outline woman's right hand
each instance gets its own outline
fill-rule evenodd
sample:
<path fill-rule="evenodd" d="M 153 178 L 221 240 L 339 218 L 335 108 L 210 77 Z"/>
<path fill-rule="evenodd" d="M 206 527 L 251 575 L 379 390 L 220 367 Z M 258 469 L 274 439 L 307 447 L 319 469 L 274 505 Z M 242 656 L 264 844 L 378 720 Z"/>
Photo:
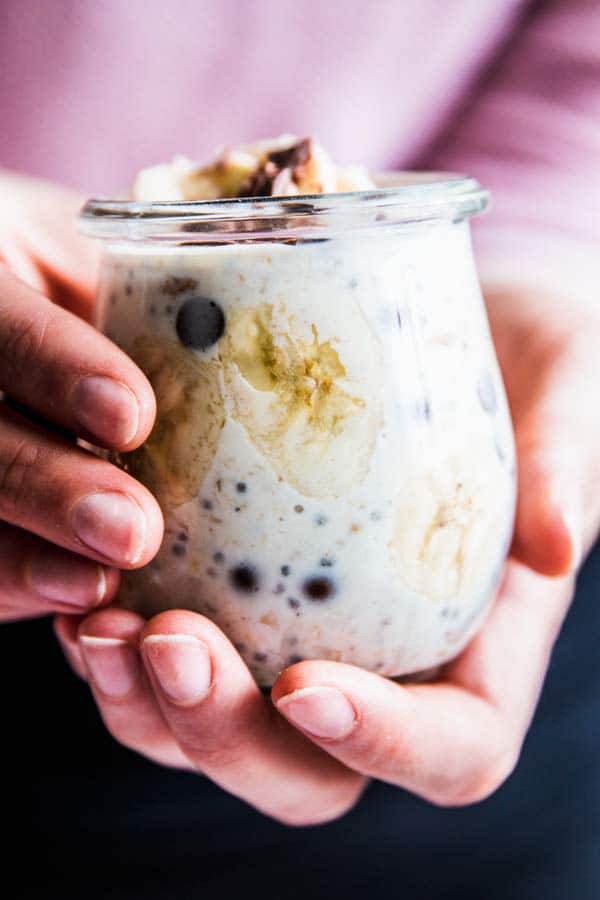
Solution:
<path fill-rule="evenodd" d="M 75 215 L 82 202 L 78 195 L 44 183 L 0 173 L 0 367 L 0 446 L 0 622 L 57 612 L 83 614 L 110 601 L 117 591 L 120 569 L 136 568 L 150 561 L 161 543 L 163 524 L 160 510 L 152 495 L 129 475 L 75 444 L 76 436 L 108 449 L 133 450 L 147 437 L 155 417 L 155 397 L 145 376 L 124 353 L 83 319 L 91 318 L 97 267 L 95 246 L 76 234 Z"/>

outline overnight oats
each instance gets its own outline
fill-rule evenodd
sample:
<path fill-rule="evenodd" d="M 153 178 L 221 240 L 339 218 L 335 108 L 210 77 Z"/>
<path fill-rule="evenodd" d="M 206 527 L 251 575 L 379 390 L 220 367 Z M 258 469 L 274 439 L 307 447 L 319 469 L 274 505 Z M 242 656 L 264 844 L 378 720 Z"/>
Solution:
<path fill-rule="evenodd" d="M 472 255 L 468 217 L 485 206 L 485 194 L 474 180 L 450 175 L 385 176 L 375 186 L 361 168 L 336 169 L 319 145 L 285 139 L 224 154 L 212 165 L 200 169 L 183 160 L 140 173 L 133 201 L 90 201 L 82 216 L 84 232 L 105 239 L 98 324 L 147 374 L 157 396 L 158 419 L 146 444 L 117 461 L 156 494 L 165 515 L 165 538 L 157 558 L 141 570 L 124 573 L 119 603 L 147 615 L 173 607 L 194 609 L 213 619 L 232 640 L 260 683 L 268 686 L 283 667 L 307 657 L 340 660 L 391 676 L 417 673 L 453 658 L 472 637 L 494 595 L 512 533 L 515 497 L 515 459 L 511 424 Z"/>

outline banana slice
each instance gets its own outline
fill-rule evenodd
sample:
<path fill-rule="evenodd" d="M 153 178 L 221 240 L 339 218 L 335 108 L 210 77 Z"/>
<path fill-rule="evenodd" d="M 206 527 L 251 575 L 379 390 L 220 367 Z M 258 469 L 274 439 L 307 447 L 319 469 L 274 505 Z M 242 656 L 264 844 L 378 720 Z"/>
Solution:
<path fill-rule="evenodd" d="M 332 339 L 323 340 L 315 323 L 301 330 L 296 321 L 277 312 L 268 304 L 234 310 L 228 317 L 228 332 L 221 352 L 227 389 L 231 396 L 233 417 L 240 422 L 259 451 L 268 459 L 278 475 L 305 496 L 334 497 L 346 493 L 362 481 L 368 469 L 380 420 L 380 405 L 376 373 L 379 349 L 374 338 L 372 347 L 363 348 L 360 359 L 370 358 L 374 362 L 364 365 L 355 360 L 349 373 Z M 369 335 L 363 324 L 353 320 L 359 313 L 348 307 L 345 324 L 354 334 L 360 328 L 368 345 Z"/>
<path fill-rule="evenodd" d="M 204 361 L 172 340 L 150 336 L 141 336 L 136 339 L 128 352 L 149 378 L 157 398 L 157 417 L 153 430 L 143 446 L 129 454 L 122 455 L 121 461 L 129 472 L 147 486 L 157 497 L 164 510 L 171 510 L 196 497 L 215 456 L 220 435 L 224 422 L 223 401 L 219 380 L 219 365 L 217 361 Z"/>
<path fill-rule="evenodd" d="M 493 570 L 498 552 L 497 522 L 503 521 L 502 507 L 508 500 L 490 481 L 490 465 L 475 466 L 473 460 L 486 458 L 489 448 L 482 446 L 479 454 L 471 446 L 461 453 L 451 454 L 443 461 L 422 459 L 407 479 L 396 503 L 396 526 L 388 548 L 390 558 L 402 582 L 417 592 L 434 600 L 455 602 L 468 601 L 478 589 L 483 589 L 482 578 Z"/>

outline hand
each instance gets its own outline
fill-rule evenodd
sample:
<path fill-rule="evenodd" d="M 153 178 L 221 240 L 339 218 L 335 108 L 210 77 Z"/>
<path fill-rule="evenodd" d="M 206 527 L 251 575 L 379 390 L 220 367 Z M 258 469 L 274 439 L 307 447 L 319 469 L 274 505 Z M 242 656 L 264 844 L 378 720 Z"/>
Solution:
<path fill-rule="evenodd" d="M 595 395 L 600 316 L 593 310 L 574 311 L 573 303 L 522 289 L 489 295 L 491 321 L 515 421 L 521 480 L 514 546 L 501 591 L 483 629 L 458 659 L 445 667 L 436 683 L 403 686 L 354 667 L 333 662 L 305 661 L 284 670 L 272 689 L 272 704 L 264 700 L 234 648 L 210 621 L 189 611 L 163 612 L 148 623 L 124 610 L 103 610 L 88 617 L 79 627 L 62 616 L 57 619 L 57 634 L 80 673 L 88 679 L 106 725 L 118 741 L 156 761 L 202 772 L 230 791 L 285 823 L 312 824 L 336 817 L 353 805 L 370 776 L 398 785 L 440 805 L 468 804 L 485 798 L 500 785 L 514 767 L 541 688 L 553 643 L 569 604 L 582 549 L 597 534 L 599 510 L 600 419 L 593 403 L 584 405 L 582 397 Z"/>
<path fill-rule="evenodd" d="M 122 471 L 76 446 L 74 437 L 83 437 L 105 448 L 130 449 L 142 442 L 152 426 L 155 410 L 151 386 L 130 359 L 82 318 L 91 317 L 98 261 L 92 243 L 77 236 L 74 220 L 82 198 L 51 185 L 0 173 L 0 379 L 0 445 L 0 622 L 59 611 L 80 614 L 112 600 L 119 583 L 118 569 L 141 565 L 154 555 L 162 537 L 162 519 L 159 507 L 148 491 Z"/>

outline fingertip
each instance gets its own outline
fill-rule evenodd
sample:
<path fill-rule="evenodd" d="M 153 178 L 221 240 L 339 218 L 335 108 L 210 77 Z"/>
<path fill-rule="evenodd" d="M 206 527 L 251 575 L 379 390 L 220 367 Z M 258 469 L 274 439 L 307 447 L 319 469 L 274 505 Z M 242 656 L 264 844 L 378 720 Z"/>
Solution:
<path fill-rule="evenodd" d="M 314 683 L 319 681 L 319 671 L 315 669 L 313 661 L 301 661 L 289 666 L 280 673 L 271 688 L 271 700 L 276 707 L 280 700 L 285 697 Z"/>
<path fill-rule="evenodd" d="M 141 549 L 132 560 L 122 564 L 121 568 L 134 570 L 146 565 L 155 557 L 161 546 L 164 535 L 164 516 L 158 501 L 150 491 L 143 485 L 137 482 L 129 482 L 132 488 L 129 492 L 131 498 L 135 500 L 143 515 L 143 532 L 140 543 Z"/>
<path fill-rule="evenodd" d="M 276 705 L 283 697 L 295 692 L 311 688 L 316 685 L 327 685 L 333 687 L 346 687 L 350 689 L 363 686 L 365 680 L 376 679 L 380 680 L 379 676 L 348 664 L 323 660 L 305 660 L 294 664 L 282 671 L 272 686 L 271 693 L 272 702 Z M 384 683 L 388 683 L 386 679 L 381 679 Z"/>
<path fill-rule="evenodd" d="M 146 622 L 141 636 L 142 640 L 151 636 L 183 634 L 193 636 L 203 636 L 217 630 L 216 626 L 208 619 L 200 613 L 185 609 L 171 609 L 159 613 Z"/>
<path fill-rule="evenodd" d="M 577 516 L 552 498 L 548 492 L 531 494 L 524 497 L 518 507 L 512 553 L 517 559 L 540 574 L 551 577 L 558 577 L 566 575 L 576 570 L 580 563 L 582 554 L 580 528 L 577 523 Z"/>
<path fill-rule="evenodd" d="M 155 422 L 157 409 L 154 391 L 146 375 L 132 362 L 133 371 L 132 375 L 128 380 L 128 387 L 135 397 L 138 405 L 138 419 L 137 428 L 133 437 L 124 444 L 117 448 L 123 452 L 129 452 L 137 448 L 147 439 L 151 432 Z"/>
<path fill-rule="evenodd" d="M 92 613 L 78 623 L 77 636 L 78 641 L 83 637 L 112 638 L 136 642 L 145 624 L 143 617 L 129 610 L 114 607 L 110 607 Z"/>
<path fill-rule="evenodd" d="M 202 666 L 198 665 L 204 672 L 210 672 L 209 684 L 219 683 L 221 692 L 239 691 L 243 685 L 253 693 L 258 691 L 256 684 L 240 654 L 229 639 L 215 623 L 200 613 L 184 609 L 173 609 L 159 613 L 147 622 L 140 635 L 140 647 L 145 658 L 149 647 L 156 651 L 153 655 L 165 653 L 167 646 L 171 646 L 174 658 L 183 658 L 182 653 L 199 655 L 202 650 L 205 662 Z"/>

